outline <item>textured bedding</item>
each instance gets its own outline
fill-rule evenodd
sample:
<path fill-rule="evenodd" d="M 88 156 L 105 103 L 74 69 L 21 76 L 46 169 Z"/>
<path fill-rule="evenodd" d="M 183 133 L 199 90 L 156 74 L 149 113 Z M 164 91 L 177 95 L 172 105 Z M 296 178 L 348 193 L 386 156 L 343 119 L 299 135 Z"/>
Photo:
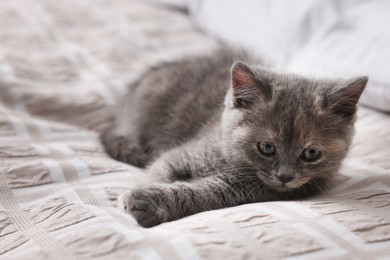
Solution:
<path fill-rule="evenodd" d="M 127 84 L 137 79 L 147 67 L 158 62 L 209 51 L 216 46 L 215 41 L 197 31 L 184 13 L 150 5 L 141 1 L 125 0 L 66 0 L 1 0 L 0 5 L 0 259 L 239 259 L 297 258 L 302 259 L 388 259 L 390 255 L 390 116 L 365 108 L 360 108 L 353 147 L 332 190 L 321 196 L 300 201 L 257 203 L 203 213 L 148 229 L 140 228 L 131 217 L 120 212 L 116 207 L 116 194 L 135 186 L 145 173 L 140 169 L 110 159 L 105 153 L 98 139 L 98 131 L 102 128 L 107 117 L 107 107 L 113 104 L 123 93 Z"/>

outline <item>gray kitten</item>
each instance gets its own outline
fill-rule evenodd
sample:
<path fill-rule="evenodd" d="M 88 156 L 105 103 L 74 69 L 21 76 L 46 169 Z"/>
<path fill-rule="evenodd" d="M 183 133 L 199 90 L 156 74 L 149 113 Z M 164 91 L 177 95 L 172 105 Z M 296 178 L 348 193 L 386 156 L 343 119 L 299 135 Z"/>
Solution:
<path fill-rule="evenodd" d="M 353 136 L 356 105 L 368 79 L 364 77 L 349 80 L 323 79 L 310 79 L 296 75 L 279 73 L 257 66 L 250 66 L 240 62 L 233 63 L 232 55 L 226 50 L 213 55 L 162 64 L 150 70 L 137 82 L 130 87 L 128 93 L 115 111 L 115 119 L 101 137 L 108 153 L 114 158 L 141 167 L 147 166 L 147 175 L 154 179 L 148 185 L 122 194 L 119 199 L 120 207 L 135 218 L 141 226 L 148 227 L 203 211 L 262 201 L 296 199 L 311 195 L 323 190 L 328 182 L 337 172 L 343 159 L 347 153 Z"/>

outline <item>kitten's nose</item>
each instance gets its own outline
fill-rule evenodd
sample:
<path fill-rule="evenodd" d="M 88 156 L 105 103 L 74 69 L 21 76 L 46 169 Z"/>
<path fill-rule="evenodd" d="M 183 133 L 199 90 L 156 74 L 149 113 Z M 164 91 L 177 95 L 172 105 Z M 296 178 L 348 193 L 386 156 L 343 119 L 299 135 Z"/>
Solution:
<path fill-rule="evenodd" d="M 279 173 L 278 172 L 277 177 L 282 183 L 287 183 L 293 180 L 294 178 L 295 177 L 287 173 Z"/>

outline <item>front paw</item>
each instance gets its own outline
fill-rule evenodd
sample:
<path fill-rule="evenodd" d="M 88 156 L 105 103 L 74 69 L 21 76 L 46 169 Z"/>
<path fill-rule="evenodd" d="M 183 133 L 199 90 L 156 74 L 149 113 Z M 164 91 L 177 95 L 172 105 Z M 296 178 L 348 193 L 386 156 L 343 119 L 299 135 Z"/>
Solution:
<path fill-rule="evenodd" d="M 168 214 L 166 209 L 161 205 L 161 201 L 157 198 L 161 198 L 156 192 L 155 190 L 142 189 L 138 189 L 131 192 L 126 192 L 122 194 L 118 197 L 118 205 L 121 210 L 128 214 L 131 214 L 137 221 L 141 226 L 146 227 L 151 227 L 162 223 L 168 220 Z"/>

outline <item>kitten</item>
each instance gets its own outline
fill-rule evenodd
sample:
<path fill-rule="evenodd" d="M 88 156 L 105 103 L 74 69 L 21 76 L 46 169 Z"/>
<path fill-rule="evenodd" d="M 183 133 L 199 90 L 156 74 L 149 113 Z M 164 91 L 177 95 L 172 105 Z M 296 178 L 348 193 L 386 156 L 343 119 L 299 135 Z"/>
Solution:
<path fill-rule="evenodd" d="M 328 182 L 337 172 L 343 159 L 347 153 L 353 136 L 356 104 L 369 78 L 364 77 L 347 80 L 325 79 L 311 79 L 291 74 L 282 74 L 257 66 L 250 66 L 240 62 L 232 63 L 232 55 L 225 50 L 213 55 L 163 64 L 150 70 L 137 82 L 130 87 L 128 93 L 115 111 L 115 119 L 101 137 L 108 153 L 114 158 L 141 167 L 148 166 L 146 174 L 153 179 L 148 185 L 122 194 L 119 199 L 120 207 L 135 218 L 141 226 L 148 227 L 203 211 L 249 203 L 274 200 L 296 199 L 315 194 L 323 190 Z"/>

